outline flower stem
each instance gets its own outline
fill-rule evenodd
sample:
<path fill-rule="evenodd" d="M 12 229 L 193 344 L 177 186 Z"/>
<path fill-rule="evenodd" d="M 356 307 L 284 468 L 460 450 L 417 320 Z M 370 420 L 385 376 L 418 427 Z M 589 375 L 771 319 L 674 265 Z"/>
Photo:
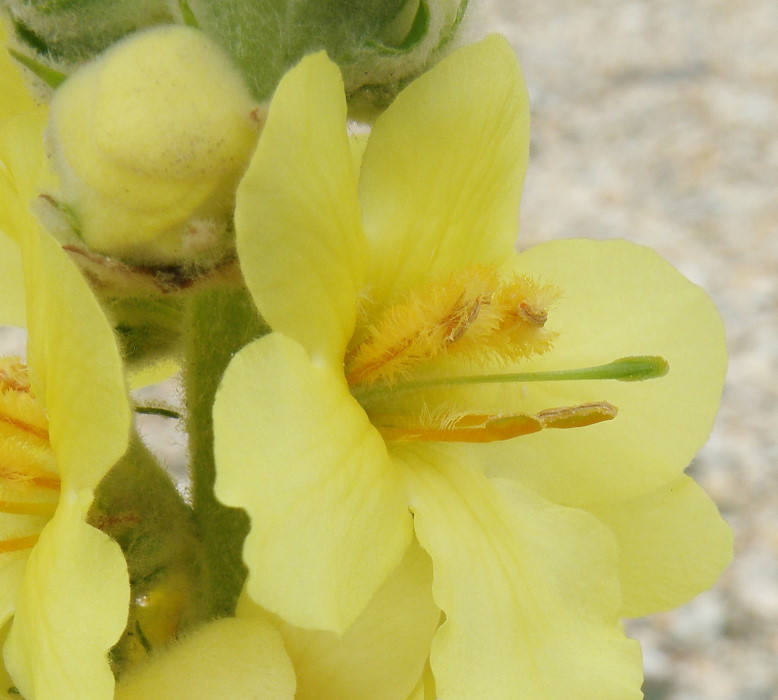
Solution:
<path fill-rule="evenodd" d="M 191 471 L 192 503 L 210 574 L 210 595 L 214 616 L 232 616 L 247 573 L 242 560 L 242 545 L 249 528 L 248 516 L 240 509 L 226 507 L 217 500 L 214 494 L 215 471 L 212 411 L 215 394 L 224 371 L 232 356 L 244 345 L 268 330 L 258 315 L 246 288 L 225 286 L 201 291 L 193 298 L 190 310 L 189 337 L 186 343 L 184 372 Z"/>

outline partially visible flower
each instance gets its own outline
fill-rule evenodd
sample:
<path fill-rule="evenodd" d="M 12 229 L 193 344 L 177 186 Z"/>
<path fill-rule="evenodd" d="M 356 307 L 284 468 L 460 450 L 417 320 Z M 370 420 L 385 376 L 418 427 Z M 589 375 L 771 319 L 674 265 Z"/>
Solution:
<path fill-rule="evenodd" d="M 237 612 L 238 617 L 268 617 L 279 631 L 294 667 L 297 680 L 296 700 L 342 700 L 368 698 L 372 700 L 403 700 L 423 675 L 431 640 L 440 622 L 440 611 L 433 602 L 430 586 L 432 572 L 429 557 L 413 543 L 396 569 L 391 572 L 364 609 L 343 635 L 331 631 L 302 629 L 276 616 L 269 616 L 246 595 L 241 598 Z"/>
<path fill-rule="evenodd" d="M 162 650 L 121 679 L 117 686 L 115 700 L 206 700 L 223 699 L 292 700 L 296 697 L 294 669 L 286 654 L 281 637 L 269 622 L 258 616 L 249 618 L 225 618 L 208 623 Z"/>
<path fill-rule="evenodd" d="M 19 114 L 0 123 L 0 244 L 4 253 L 0 322 L 28 326 L 27 365 L 13 358 L 0 362 L 0 624 L 11 624 L 4 650 L 5 664 L 16 686 L 26 699 L 112 698 L 114 681 L 107 654 L 124 629 L 129 601 L 129 585 L 125 561 L 119 546 L 105 534 L 87 524 L 86 519 L 96 485 L 127 448 L 131 417 L 120 358 L 110 326 L 83 278 L 56 242 L 39 227 L 27 208 L 42 164 L 43 149 L 29 149 L 28 131 L 40 130 L 42 115 L 33 111 Z"/>
<path fill-rule="evenodd" d="M 651 251 L 623 242 L 559 241 L 514 254 L 515 216 L 527 154 L 528 126 L 526 95 L 513 55 L 504 40 L 493 38 L 455 53 L 405 90 L 374 125 L 357 175 L 345 128 L 346 109 L 339 72 L 322 54 L 305 59 L 283 79 L 273 100 L 263 137 L 238 192 L 235 218 L 241 266 L 258 309 L 275 331 L 240 350 L 226 371 L 214 406 L 217 494 L 225 503 L 247 509 L 253 524 L 244 549 L 250 598 L 298 627 L 346 633 L 416 537 L 433 560 L 433 598 L 446 616 L 432 642 L 431 665 L 438 694 L 445 698 L 574 698 L 623 700 L 640 697 L 640 655 L 636 644 L 624 638 L 617 617 L 677 605 L 711 584 L 730 556 L 731 535 L 708 498 L 681 473 L 710 430 L 720 394 L 726 358 L 720 319 L 707 296 Z M 670 375 L 645 384 L 602 381 L 641 362 L 633 359 L 587 375 L 577 369 L 646 354 L 668 360 Z M 417 676 L 407 680 L 404 693 L 421 692 Z M 646 372 L 660 374 L 662 361 L 649 359 Z"/>

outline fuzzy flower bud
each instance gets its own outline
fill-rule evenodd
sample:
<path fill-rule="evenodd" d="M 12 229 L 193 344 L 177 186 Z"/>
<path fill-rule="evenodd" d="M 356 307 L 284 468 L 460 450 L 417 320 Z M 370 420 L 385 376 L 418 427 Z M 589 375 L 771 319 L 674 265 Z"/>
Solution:
<path fill-rule="evenodd" d="M 127 38 L 72 75 L 55 94 L 48 135 L 56 169 L 61 181 L 61 197 L 77 235 L 92 249 L 137 263 L 195 261 L 223 247 L 229 226 L 236 184 L 254 147 L 259 129 L 258 111 L 240 77 L 223 54 L 203 33 L 185 26 L 162 26 Z"/>

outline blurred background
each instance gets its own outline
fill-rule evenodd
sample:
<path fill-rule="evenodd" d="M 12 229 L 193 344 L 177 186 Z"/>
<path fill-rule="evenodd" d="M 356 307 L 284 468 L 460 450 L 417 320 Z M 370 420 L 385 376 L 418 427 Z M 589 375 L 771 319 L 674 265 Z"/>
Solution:
<path fill-rule="evenodd" d="M 654 248 L 713 296 L 725 320 L 731 361 L 722 407 L 713 435 L 690 469 L 713 498 L 736 533 L 736 559 L 715 587 L 677 611 L 630 623 L 629 633 L 641 640 L 645 658 L 647 700 L 778 700 L 778 160 L 778 1 L 769 0 L 473 0 L 471 34 L 496 31 L 506 34 L 520 58 L 529 88 L 532 111 L 532 149 L 522 208 L 519 248 L 556 237 L 625 238 Z"/>
<path fill-rule="evenodd" d="M 604 238 L 623 237 L 655 249 L 713 296 L 726 322 L 731 363 L 721 411 L 712 436 L 690 469 L 718 504 L 736 533 L 736 559 L 715 587 L 677 611 L 629 623 L 629 633 L 641 641 L 645 658 L 647 700 L 778 700 L 778 452 L 778 115 L 778 1 L 769 0 L 473 0 L 468 32 L 473 39 L 490 30 L 507 35 L 522 62 L 532 104 L 532 150 L 522 209 L 519 247 L 554 238 L 579 237 Z M 141 427 L 173 470 L 183 470 L 184 439 L 165 419 L 143 416 Z M 23 353 L 23 334 L 0 330 L 0 351 Z M 175 404 L 175 388 L 169 385 L 160 392 Z"/>

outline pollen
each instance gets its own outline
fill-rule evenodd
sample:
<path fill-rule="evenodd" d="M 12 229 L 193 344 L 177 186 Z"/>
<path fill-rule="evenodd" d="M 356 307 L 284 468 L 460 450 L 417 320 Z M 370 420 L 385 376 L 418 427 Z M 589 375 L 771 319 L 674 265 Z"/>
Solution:
<path fill-rule="evenodd" d="M 498 365 L 545 352 L 552 346 L 554 335 L 545 328 L 549 308 L 560 294 L 557 289 L 521 275 L 502 276 L 493 268 L 485 266 L 471 266 L 447 277 L 430 281 L 408 293 L 405 298 L 385 309 L 367 328 L 362 340 L 346 357 L 346 377 L 350 385 L 382 382 L 389 385 L 434 361 L 449 359 L 458 359 Z"/>
<path fill-rule="evenodd" d="M 31 525 L 24 520 L 26 516 L 49 517 L 53 514 L 60 489 L 60 480 L 53 451 L 49 442 L 48 423 L 45 409 L 33 394 L 25 365 L 17 358 L 0 358 L 0 494 L 0 513 L 20 516 L 20 525 L 26 529 L 39 529 L 39 524 Z M 30 534 L 0 541 L 0 554 L 28 549 L 37 542 L 37 534 Z"/>

